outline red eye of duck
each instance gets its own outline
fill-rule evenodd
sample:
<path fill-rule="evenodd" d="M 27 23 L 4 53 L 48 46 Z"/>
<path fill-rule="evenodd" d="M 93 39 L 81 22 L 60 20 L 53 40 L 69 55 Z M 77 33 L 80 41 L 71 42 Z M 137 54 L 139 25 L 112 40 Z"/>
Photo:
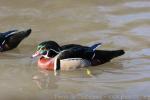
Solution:
<path fill-rule="evenodd" d="M 41 48 L 41 50 L 45 50 L 45 48 Z"/>
<path fill-rule="evenodd" d="M 42 47 L 41 50 L 49 50 L 45 47 Z"/>

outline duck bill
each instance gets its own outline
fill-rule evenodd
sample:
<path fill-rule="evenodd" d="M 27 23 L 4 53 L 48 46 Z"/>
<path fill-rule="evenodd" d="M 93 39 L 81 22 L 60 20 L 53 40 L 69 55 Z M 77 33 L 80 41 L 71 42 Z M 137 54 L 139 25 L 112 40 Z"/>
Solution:
<path fill-rule="evenodd" d="M 39 51 L 36 51 L 35 54 L 32 55 L 32 58 L 34 58 L 41 55 Z"/>

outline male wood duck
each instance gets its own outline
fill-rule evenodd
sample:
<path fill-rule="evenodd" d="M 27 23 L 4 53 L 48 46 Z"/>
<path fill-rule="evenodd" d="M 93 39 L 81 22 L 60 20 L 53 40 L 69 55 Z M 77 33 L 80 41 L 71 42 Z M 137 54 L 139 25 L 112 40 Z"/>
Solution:
<path fill-rule="evenodd" d="M 31 29 L 28 29 L 26 30 L 21 31 L 17 30 L 11 30 L 6 32 L 0 33 L 0 52 L 6 51 L 16 48 L 22 40 L 30 35 L 31 31 Z"/>
<path fill-rule="evenodd" d="M 103 64 L 110 61 L 110 60 L 114 58 L 122 55 L 125 53 L 124 50 L 96 50 L 97 47 L 101 45 L 101 43 L 97 43 L 92 45 L 93 46 L 84 46 L 76 44 L 70 44 L 61 46 L 54 41 L 47 41 L 43 42 L 38 45 L 36 53 L 33 55 L 32 56 L 33 58 L 41 55 L 41 57 L 38 61 L 38 66 L 43 69 L 52 70 L 56 71 L 57 70 L 72 70 L 83 67 L 94 66 L 98 65 Z"/>

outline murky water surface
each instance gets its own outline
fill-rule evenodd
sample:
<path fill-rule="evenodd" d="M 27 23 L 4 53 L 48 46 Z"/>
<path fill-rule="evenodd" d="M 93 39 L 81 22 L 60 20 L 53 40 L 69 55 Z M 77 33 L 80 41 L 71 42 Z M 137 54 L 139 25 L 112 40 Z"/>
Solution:
<path fill-rule="evenodd" d="M 122 98 L 131 100 L 136 99 L 146 100 L 150 99 L 150 25 L 150 0 L 23 0 L 0 0 L 0 31 L 2 32 L 11 29 L 25 29 L 31 27 L 33 31 L 29 38 L 25 39 L 17 49 L 0 54 L 0 98 L 10 99 L 14 98 L 15 100 L 20 99 L 26 99 L 49 100 L 50 98 L 61 99 L 93 99 L 116 100 Z M 39 70 L 36 65 L 36 60 L 31 60 L 30 56 L 36 49 L 37 44 L 46 40 L 55 40 L 61 44 L 74 43 L 85 45 L 89 45 L 96 42 L 100 42 L 104 44 L 99 49 L 115 50 L 116 49 L 123 49 L 127 52 L 124 56 L 114 59 L 109 63 L 88 69 L 94 74 L 90 77 L 86 73 L 86 69 L 80 69 L 76 71 L 68 72 L 61 72 L 59 76 L 54 76 L 53 72 L 44 73 Z M 39 77 L 37 80 L 33 80 L 33 78 Z"/>

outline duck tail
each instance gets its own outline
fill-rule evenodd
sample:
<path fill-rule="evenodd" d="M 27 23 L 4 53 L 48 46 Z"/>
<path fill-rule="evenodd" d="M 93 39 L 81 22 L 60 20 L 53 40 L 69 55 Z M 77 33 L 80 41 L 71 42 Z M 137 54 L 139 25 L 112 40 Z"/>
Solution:
<path fill-rule="evenodd" d="M 117 51 L 112 51 L 111 57 L 112 56 L 111 58 L 114 58 L 122 55 L 126 52 L 123 50 L 115 50 Z"/>
<path fill-rule="evenodd" d="M 27 30 L 20 31 L 18 34 L 20 33 L 20 36 L 22 36 L 22 38 L 28 37 L 30 34 L 32 30 L 31 29 L 27 29 Z"/>
<path fill-rule="evenodd" d="M 96 53 L 95 58 L 98 59 L 104 63 L 109 61 L 114 58 L 115 58 L 124 54 L 126 52 L 123 50 L 114 50 L 110 51 L 102 50 L 96 50 L 95 53 L 95 55 Z"/>
<path fill-rule="evenodd" d="M 102 45 L 100 44 L 102 43 L 97 43 L 92 45 L 91 44 L 90 49 L 92 49 L 94 52 L 96 49 L 97 48 Z"/>

